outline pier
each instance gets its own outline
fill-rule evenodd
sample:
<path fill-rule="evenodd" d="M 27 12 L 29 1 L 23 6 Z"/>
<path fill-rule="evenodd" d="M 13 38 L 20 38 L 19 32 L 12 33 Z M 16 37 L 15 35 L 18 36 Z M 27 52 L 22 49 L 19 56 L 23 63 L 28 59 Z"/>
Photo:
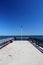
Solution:
<path fill-rule="evenodd" d="M 0 50 L 0 65 L 43 65 L 43 54 L 36 48 L 28 41 L 24 40 L 20 41 L 19 39 L 18 41 L 14 41 L 10 44 L 6 46 Z"/>
<path fill-rule="evenodd" d="M 34 47 L 35 45 L 35 49 L 36 47 L 42 54 L 43 52 L 43 39 L 40 39 L 34 38 L 30 36 L 22 36 L 22 38 L 21 40 L 21 36 L 13 36 L 12 38 L 8 38 L 0 40 L 0 49 L 4 47 L 10 43 L 12 43 L 14 41 L 30 41 L 30 42 Z"/>

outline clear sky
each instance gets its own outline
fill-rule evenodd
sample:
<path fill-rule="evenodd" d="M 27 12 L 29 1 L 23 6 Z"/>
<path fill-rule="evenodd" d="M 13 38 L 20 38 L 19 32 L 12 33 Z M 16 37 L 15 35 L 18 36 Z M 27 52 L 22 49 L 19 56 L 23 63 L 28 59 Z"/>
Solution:
<path fill-rule="evenodd" d="M 15 35 L 20 35 L 21 33 L 21 23 L 22 25 L 22 34 L 25 35 L 40 35 L 38 34 L 42 35 L 43 33 L 43 0 L 0 0 L 0 35 L 12 35 L 10 34 Z"/>

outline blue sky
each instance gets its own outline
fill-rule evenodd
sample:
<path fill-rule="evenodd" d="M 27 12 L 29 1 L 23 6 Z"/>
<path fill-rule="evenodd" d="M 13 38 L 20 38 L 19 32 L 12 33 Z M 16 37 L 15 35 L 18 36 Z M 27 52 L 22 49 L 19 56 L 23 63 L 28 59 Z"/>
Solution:
<path fill-rule="evenodd" d="M 0 35 L 12 35 L 10 34 L 15 35 L 20 35 L 21 33 L 21 24 L 22 26 L 22 34 L 25 35 L 42 35 L 43 33 L 43 0 L 0 0 Z"/>

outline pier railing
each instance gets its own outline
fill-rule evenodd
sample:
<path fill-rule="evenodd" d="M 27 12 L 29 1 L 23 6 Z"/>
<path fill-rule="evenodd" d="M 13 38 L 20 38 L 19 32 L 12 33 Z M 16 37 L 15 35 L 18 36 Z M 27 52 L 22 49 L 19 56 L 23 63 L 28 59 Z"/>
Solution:
<path fill-rule="evenodd" d="M 43 40 L 41 39 L 34 38 L 30 38 L 30 40 L 31 42 L 36 44 L 37 45 L 41 47 L 43 47 Z"/>
<path fill-rule="evenodd" d="M 14 38 L 12 37 L 13 38 L 8 38 L 0 40 L 0 49 L 5 46 L 12 42 L 13 42 Z"/>

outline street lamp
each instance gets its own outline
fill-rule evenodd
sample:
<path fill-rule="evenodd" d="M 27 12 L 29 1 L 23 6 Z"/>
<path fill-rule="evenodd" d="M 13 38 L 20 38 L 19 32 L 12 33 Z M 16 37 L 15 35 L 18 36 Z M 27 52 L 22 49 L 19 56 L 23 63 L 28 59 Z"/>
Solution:
<path fill-rule="evenodd" d="M 22 24 L 21 26 L 21 41 L 22 39 Z"/>

